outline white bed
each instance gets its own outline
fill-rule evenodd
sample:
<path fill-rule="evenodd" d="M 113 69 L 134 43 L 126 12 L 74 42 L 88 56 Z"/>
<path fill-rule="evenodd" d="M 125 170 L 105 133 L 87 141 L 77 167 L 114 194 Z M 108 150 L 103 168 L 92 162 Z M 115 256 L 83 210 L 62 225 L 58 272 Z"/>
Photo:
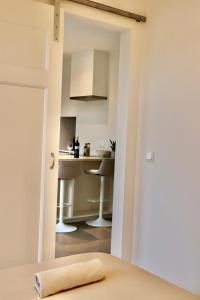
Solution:
<path fill-rule="evenodd" d="M 119 259 L 115 258 L 110 255 L 99 253 L 90 253 L 71 256 L 57 259 L 39 264 L 34 264 L 0 271 L 0 300 L 33 300 L 37 299 L 33 286 L 33 279 L 34 273 L 39 271 L 63 266 L 77 262 L 89 260 L 98 257 L 105 263 L 106 269 L 106 279 L 100 282 L 81 287 L 54 295 L 44 299 L 59 300 L 195 300 L 200 299 L 200 297 L 193 295 L 162 280 L 155 276 L 150 274 Z"/>

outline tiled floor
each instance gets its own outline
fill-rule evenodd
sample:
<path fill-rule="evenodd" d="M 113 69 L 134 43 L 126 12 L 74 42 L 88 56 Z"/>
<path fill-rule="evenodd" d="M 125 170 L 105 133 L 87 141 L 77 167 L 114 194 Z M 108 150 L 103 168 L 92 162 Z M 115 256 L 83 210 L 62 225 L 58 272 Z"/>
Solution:
<path fill-rule="evenodd" d="M 56 257 L 61 257 L 76 254 L 88 252 L 101 252 L 110 253 L 111 237 L 111 227 L 107 228 L 98 228 L 86 225 L 85 222 L 79 222 L 81 223 L 72 224 L 78 227 L 77 231 L 70 233 L 60 233 L 56 234 Z"/>

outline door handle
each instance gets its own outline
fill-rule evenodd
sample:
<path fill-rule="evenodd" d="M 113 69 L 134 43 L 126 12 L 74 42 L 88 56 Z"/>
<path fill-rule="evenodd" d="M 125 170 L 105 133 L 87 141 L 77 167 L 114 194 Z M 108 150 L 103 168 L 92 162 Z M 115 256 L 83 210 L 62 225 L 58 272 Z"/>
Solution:
<path fill-rule="evenodd" d="M 53 169 L 55 165 L 55 156 L 53 152 L 50 153 L 52 154 L 50 154 L 52 159 L 52 163 L 50 167 L 50 169 Z"/>

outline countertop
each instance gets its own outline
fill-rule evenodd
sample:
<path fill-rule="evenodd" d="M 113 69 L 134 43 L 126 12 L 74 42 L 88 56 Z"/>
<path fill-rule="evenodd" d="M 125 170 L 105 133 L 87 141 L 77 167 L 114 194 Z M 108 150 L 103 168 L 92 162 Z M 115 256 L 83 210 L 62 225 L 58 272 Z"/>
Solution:
<path fill-rule="evenodd" d="M 93 156 L 87 157 L 83 156 L 79 156 L 79 158 L 74 158 L 73 155 L 61 154 L 59 153 L 58 159 L 60 160 L 58 161 L 102 161 L 102 158 L 97 156 Z"/>

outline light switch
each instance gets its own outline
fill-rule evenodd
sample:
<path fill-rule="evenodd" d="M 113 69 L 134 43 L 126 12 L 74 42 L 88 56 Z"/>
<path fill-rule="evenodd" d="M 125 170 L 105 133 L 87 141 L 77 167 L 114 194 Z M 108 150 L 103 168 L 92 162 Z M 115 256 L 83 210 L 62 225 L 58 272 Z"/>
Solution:
<path fill-rule="evenodd" d="M 154 152 L 147 152 L 146 155 L 146 161 L 153 162 L 154 160 Z"/>

